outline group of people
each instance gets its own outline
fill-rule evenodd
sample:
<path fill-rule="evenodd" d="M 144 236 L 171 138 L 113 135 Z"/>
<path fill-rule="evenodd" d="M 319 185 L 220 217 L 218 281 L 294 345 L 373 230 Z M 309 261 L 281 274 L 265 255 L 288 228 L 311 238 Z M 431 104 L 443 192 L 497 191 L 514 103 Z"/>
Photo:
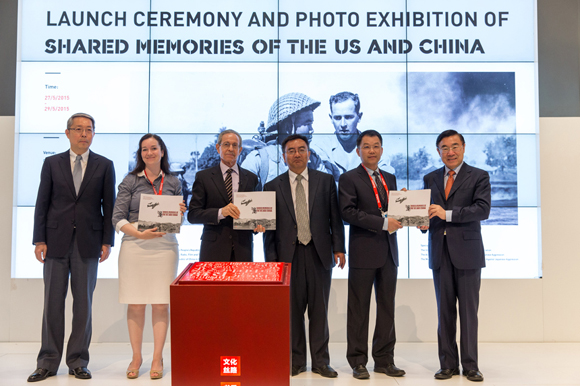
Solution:
<path fill-rule="evenodd" d="M 151 304 L 154 341 L 154 349 L 150 373 L 152 379 L 163 378 L 163 351 L 169 323 L 169 285 L 176 276 L 179 256 L 176 235 L 160 232 L 155 228 L 139 231 L 137 225 L 141 194 L 172 195 L 181 196 L 181 183 L 170 171 L 168 150 L 162 139 L 154 134 L 146 134 L 141 138 L 136 154 L 136 166 L 121 183 L 115 200 L 115 172 L 112 161 L 89 150 L 95 134 L 95 119 L 88 114 L 78 113 L 69 118 L 65 132 L 70 144 L 70 150 L 47 158 L 43 164 L 34 217 L 34 241 L 36 258 L 44 264 L 43 273 L 45 285 L 41 348 L 37 360 L 37 368 L 28 378 L 29 382 L 41 381 L 56 374 L 63 355 L 65 302 L 69 280 L 73 297 L 73 315 L 72 328 L 67 347 L 66 362 L 70 374 L 79 379 L 89 379 L 93 376 L 88 368 L 90 343 L 92 330 L 92 301 L 97 279 L 98 263 L 107 260 L 114 242 L 114 231 L 123 232 L 124 236 L 119 256 L 119 302 L 127 304 L 127 321 L 133 356 L 126 374 L 127 378 L 137 378 L 143 360 L 142 345 L 146 305 Z M 186 211 L 186 204 L 180 203 L 182 216 Z"/>
<path fill-rule="evenodd" d="M 308 134 L 280 128 L 286 117 L 295 128 L 311 125 L 312 101 L 295 95 L 302 109 L 296 111 L 279 109 L 273 126 L 286 171 L 266 181 L 237 163 L 243 146 L 241 136 L 232 129 L 219 133 L 216 149 L 220 157 L 219 165 L 197 172 L 186 217 L 191 224 L 203 224 L 199 261 L 249 262 L 253 260 L 253 233 L 263 232 L 265 261 L 292 263 L 290 289 L 291 311 L 291 375 L 306 372 L 307 350 L 304 314 L 308 310 L 311 371 L 331 379 L 339 375 L 330 365 L 328 315 L 332 268 L 346 266 L 344 222 L 350 224 L 347 324 L 347 359 L 356 379 L 367 379 L 369 316 L 372 290 L 374 286 L 377 312 L 371 351 L 375 372 L 398 378 L 406 373 L 395 365 L 395 298 L 398 264 L 397 230 L 402 228 L 401 223 L 387 216 L 389 191 L 397 190 L 396 177 L 381 168 L 383 141 L 381 134 L 372 129 L 358 133 L 353 149 L 358 157 L 357 165 L 341 172 L 337 184 L 334 175 L 312 167 L 312 154 Z M 70 151 L 47 158 L 43 166 L 35 213 L 34 238 L 36 258 L 44 264 L 45 297 L 41 347 L 35 372 L 28 377 L 29 382 L 39 381 L 56 374 L 63 352 L 64 330 L 64 303 L 70 274 L 73 297 L 73 326 L 67 349 L 66 363 L 70 373 L 81 379 L 90 379 L 88 348 L 91 334 L 91 304 L 98 264 L 108 258 L 115 230 L 124 233 L 119 259 L 119 295 L 121 303 L 128 303 L 127 320 L 133 356 L 126 374 L 129 379 L 138 377 L 142 359 L 141 349 L 146 304 L 152 304 L 154 349 L 150 378 L 163 377 L 162 352 L 168 325 L 169 285 L 177 274 L 178 246 L 174 236 L 152 229 L 138 232 L 136 225 L 141 193 L 181 195 L 181 183 L 170 173 L 167 148 L 160 137 L 149 133 L 140 140 L 135 169 L 121 182 L 115 203 L 113 162 L 88 150 L 94 135 L 94 119 L 86 114 L 75 114 L 68 120 L 66 134 L 71 144 Z M 480 222 L 489 216 L 491 201 L 489 173 L 464 163 L 465 142 L 463 136 L 454 130 L 446 130 L 437 137 L 436 146 L 444 166 L 424 176 L 424 187 L 431 190 L 430 225 L 419 229 L 429 233 L 429 264 L 433 274 L 438 310 L 438 340 L 440 368 L 435 374 L 435 379 L 447 379 L 459 374 L 460 362 L 468 381 L 483 381 L 477 358 L 477 317 L 481 271 L 485 264 Z M 233 220 L 239 218 L 240 211 L 233 203 L 234 192 L 257 191 L 276 191 L 276 230 L 266 230 L 260 224 L 253 230 L 233 230 Z M 347 92 L 331 102 L 331 118 L 346 127 L 362 115 Z M 455 340 L 457 311 L 459 310 L 461 338 L 459 351 Z M 182 215 L 186 212 L 185 204 L 181 204 Z"/>

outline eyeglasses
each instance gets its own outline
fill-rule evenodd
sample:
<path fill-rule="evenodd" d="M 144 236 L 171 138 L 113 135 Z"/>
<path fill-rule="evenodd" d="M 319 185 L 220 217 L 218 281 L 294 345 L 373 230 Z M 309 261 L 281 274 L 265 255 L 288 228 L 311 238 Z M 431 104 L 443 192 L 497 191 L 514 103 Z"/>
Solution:
<path fill-rule="evenodd" d="M 445 154 L 446 154 L 451 150 L 455 153 L 462 149 L 463 146 L 461 145 L 454 145 L 450 148 L 446 146 L 444 146 L 439 148 L 442 153 Z"/>
<path fill-rule="evenodd" d="M 225 142 L 220 145 L 221 146 L 227 148 L 234 147 L 232 148 L 236 149 L 240 146 L 238 145 L 240 144 L 234 143 Z"/>
<path fill-rule="evenodd" d="M 303 147 L 302 148 L 296 149 L 292 148 L 287 150 L 286 153 L 287 154 L 291 156 L 297 154 L 295 153 L 299 153 L 301 155 L 305 155 L 308 151 L 308 149 Z"/>
<path fill-rule="evenodd" d="M 361 149 L 367 151 L 371 150 L 371 149 L 375 151 L 379 151 L 381 148 L 381 146 L 375 145 L 376 146 L 365 145 L 361 147 Z"/>
<path fill-rule="evenodd" d="M 92 135 L 94 131 L 90 128 L 69 128 L 69 131 L 76 132 L 74 133 L 80 134 L 85 133 L 88 135 Z"/>

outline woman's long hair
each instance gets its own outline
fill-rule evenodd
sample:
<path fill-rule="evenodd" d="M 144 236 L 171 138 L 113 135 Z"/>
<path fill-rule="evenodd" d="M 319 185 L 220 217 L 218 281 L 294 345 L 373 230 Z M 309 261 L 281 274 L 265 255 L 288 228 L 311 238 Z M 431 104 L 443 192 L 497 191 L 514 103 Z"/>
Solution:
<path fill-rule="evenodd" d="M 160 163 L 161 169 L 165 174 L 170 174 L 170 166 L 168 152 L 167 148 L 161 137 L 155 134 L 148 133 L 141 138 L 139 142 L 139 147 L 136 153 L 135 160 L 136 158 L 136 165 L 134 169 L 129 173 L 135 175 L 143 171 L 144 171 L 146 166 L 141 154 L 142 150 L 142 145 L 143 141 L 151 138 L 155 139 L 158 143 L 163 154 L 162 158 Z"/>

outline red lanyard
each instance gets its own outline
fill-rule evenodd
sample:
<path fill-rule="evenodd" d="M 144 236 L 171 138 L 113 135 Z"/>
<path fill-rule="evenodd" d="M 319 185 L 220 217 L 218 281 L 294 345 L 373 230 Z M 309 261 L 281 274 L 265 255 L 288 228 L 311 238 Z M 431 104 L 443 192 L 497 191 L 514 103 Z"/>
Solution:
<path fill-rule="evenodd" d="M 382 210 L 382 206 L 378 192 L 376 184 L 373 177 L 369 174 L 368 175 L 372 184 L 379 209 Z M 389 197 L 389 190 L 385 181 L 382 175 L 383 174 L 379 172 L 380 177 L 385 190 L 387 195 L 387 201 Z"/>
<path fill-rule="evenodd" d="M 144 173 L 147 179 L 151 184 L 155 195 L 162 195 L 163 186 L 164 182 L 164 173 L 162 173 L 162 179 L 160 185 L 159 193 L 157 193 L 157 191 L 152 181 L 148 178 L 147 173 L 144 169 Z"/>

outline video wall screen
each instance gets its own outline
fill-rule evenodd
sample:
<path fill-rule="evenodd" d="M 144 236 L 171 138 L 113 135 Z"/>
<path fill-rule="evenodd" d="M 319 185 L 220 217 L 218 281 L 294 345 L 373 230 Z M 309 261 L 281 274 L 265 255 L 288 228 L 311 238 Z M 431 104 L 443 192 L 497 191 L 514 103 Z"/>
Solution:
<path fill-rule="evenodd" d="M 454 129 L 464 134 L 466 141 L 465 162 L 490 172 L 492 188 L 492 212 L 482 226 L 487 265 L 482 274 L 486 278 L 541 278 L 536 40 L 535 1 L 390 1 L 272 1 L 232 2 L 219 0 L 202 5 L 184 1 L 106 1 L 97 2 L 20 0 L 17 114 L 15 226 L 13 235 L 12 276 L 16 278 L 42 278 L 42 267 L 33 257 L 32 235 L 34 207 L 43 158 L 67 150 L 66 121 L 74 112 L 87 112 L 96 118 L 96 133 L 91 150 L 114 160 L 118 184 L 133 166 L 139 138 L 149 132 L 161 135 L 168 146 L 172 170 L 178 175 L 187 201 L 197 172 L 220 162 L 215 147 L 218 132 L 226 128 L 241 132 L 244 142 L 239 164 L 257 174 L 263 184 L 286 170 L 276 132 L 268 131 L 269 110 L 273 104 L 285 102 L 288 93 L 301 93 L 320 103 L 314 112 L 313 132 L 309 134 L 312 153 L 309 167 L 332 174 L 338 183 L 339 175 L 361 164 L 355 150 L 344 147 L 337 137 L 349 134 L 331 115 L 330 96 L 347 91 L 358 95 L 361 118 L 351 132 L 375 129 L 383 135 L 384 152 L 380 167 L 396 175 L 398 188 L 421 189 L 423 175 L 443 166 L 436 150 L 435 139 L 442 130 Z M 427 236 L 415 229 L 398 230 L 400 262 L 399 278 L 429 278 Z M 202 226 L 185 224 L 180 235 L 180 268 L 198 259 Z M 120 234 L 110 259 L 99 268 L 100 278 L 116 278 Z M 254 236 L 254 261 L 264 261 L 261 235 Z M 333 278 L 347 278 L 347 270 L 334 269 Z"/>

